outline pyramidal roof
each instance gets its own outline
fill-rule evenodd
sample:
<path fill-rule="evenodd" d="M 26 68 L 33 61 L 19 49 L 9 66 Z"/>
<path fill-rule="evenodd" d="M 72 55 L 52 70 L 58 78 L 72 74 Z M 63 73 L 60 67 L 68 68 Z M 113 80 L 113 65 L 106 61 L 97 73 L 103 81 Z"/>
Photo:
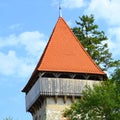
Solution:
<path fill-rule="evenodd" d="M 44 52 L 38 65 L 37 68 L 38 71 L 50 71 L 63 72 L 67 72 L 84 73 L 103 74 L 105 74 L 95 63 L 88 54 L 83 47 L 71 30 L 62 17 L 59 17 L 59 18 L 54 29 Z"/>
<path fill-rule="evenodd" d="M 50 38 L 46 47 L 43 53 L 41 58 L 38 63 L 27 85 L 30 83 L 32 83 L 33 78 L 37 75 L 39 71 L 54 72 L 65 72 L 76 73 L 80 73 L 95 74 L 106 75 L 95 63 L 83 47 L 79 41 L 73 33 L 62 17 L 59 17 L 57 22 L 54 28 Z"/>

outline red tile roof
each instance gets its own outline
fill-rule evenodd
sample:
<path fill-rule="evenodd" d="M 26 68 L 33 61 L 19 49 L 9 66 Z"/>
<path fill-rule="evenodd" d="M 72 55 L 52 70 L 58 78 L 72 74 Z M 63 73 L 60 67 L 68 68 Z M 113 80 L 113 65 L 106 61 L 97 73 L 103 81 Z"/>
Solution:
<path fill-rule="evenodd" d="M 99 74 L 105 76 L 107 75 L 95 64 L 95 63 L 85 50 L 79 41 L 73 33 L 62 17 L 59 17 L 51 36 L 45 49 L 42 56 L 37 65 L 30 79 L 27 84 L 23 90 L 24 93 L 27 89 L 29 85 L 29 88 L 34 83 L 36 78 L 35 78 L 39 72 L 39 71 L 58 72 L 63 72 L 78 73 L 97 74 L 97 75 Z"/>
<path fill-rule="evenodd" d="M 53 31 L 49 41 L 44 52 L 37 68 L 38 71 L 50 71 L 67 72 L 84 73 L 102 74 L 105 74 L 94 62 L 85 50 L 73 33 L 62 17 L 60 17 L 57 22 L 55 27 Z"/>

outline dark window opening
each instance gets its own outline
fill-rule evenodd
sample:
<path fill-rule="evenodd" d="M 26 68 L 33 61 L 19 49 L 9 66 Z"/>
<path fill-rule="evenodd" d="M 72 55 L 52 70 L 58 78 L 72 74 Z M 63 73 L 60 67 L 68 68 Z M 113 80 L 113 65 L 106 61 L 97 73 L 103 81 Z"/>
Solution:
<path fill-rule="evenodd" d="M 78 79 L 85 79 L 83 75 L 78 74 L 73 78 Z"/>
<path fill-rule="evenodd" d="M 62 74 L 58 77 L 61 78 L 70 78 L 69 74 Z"/>
<path fill-rule="evenodd" d="M 42 77 L 47 77 L 51 78 L 56 77 L 51 73 L 44 73 L 46 74 L 42 75 Z"/>
<path fill-rule="evenodd" d="M 92 75 L 89 77 L 89 80 L 100 80 L 98 76 Z"/>

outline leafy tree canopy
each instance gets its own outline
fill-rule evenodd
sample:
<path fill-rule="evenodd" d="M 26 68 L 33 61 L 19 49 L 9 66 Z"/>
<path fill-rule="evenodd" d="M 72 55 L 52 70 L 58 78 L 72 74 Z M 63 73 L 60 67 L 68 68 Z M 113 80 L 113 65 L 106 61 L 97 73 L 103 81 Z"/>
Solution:
<path fill-rule="evenodd" d="M 88 16 L 86 15 L 81 16 L 83 17 L 79 17 L 79 21 L 76 21 L 77 25 L 77 27 L 75 27 L 72 29 L 76 36 L 80 41 L 86 50 L 90 55 L 92 58 L 102 70 L 107 70 L 112 67 L 117 67 L 117 68 L 113 74 L 112 75 L 112 79 L 104 82 L 102 82 L 98 85 L 94 85 L 92 89 L 88 86 L 85 88 L 87 89 L 82 92 L 83 97 L 82 99 L 73 103 L 69 109 L 66 109 L 63 115 L 69 119 L 70 120 L 119 120 L 120 118 L 120 72 L 120 67 L 118 67 L 120 65 L 120 61 L 119 60 L 117 61 L 112 58 L 112 53 L 109 52 L 107 41 L 108 39 L 103 31 L 99 31 L 98 28 L 99 27 L 95 24 L 94 23 L 94 16 L 92 15 Z"/>
<path fill-rule="evenodd" d="M 84 15 L 81 17 L 79 17 L 79 21 L 76 21 L 77 27 L 75 27 L 72 29 L 74 33 L 79 40 L 82 44 L 86 50 L 92 58 L 102 70 L 108 70 L 108 68 L 115 67 L 118 65 L 119 61 L 117 61 L 113 60 L 112 55 L 113 54 L 109 52 L 107 41 L 109 39 L 104 35 L 106 34 L 102 31 L 99 31 L 98 29 L 98 25 L 94 24 L 94 22 L 95 20 L 93 15 L 87 16 L 89 15 Z"/>
<path fill-rule="evenodd" d="M 80 100 L 71 105 L 70 109 L 66 109 L 64 113 L 64 116 L 69 118 L 69 120 L 119 120 L 120 118 L 120 88 L 118 84 L 114 81 L 107 81 L 102 83 L 99 85 L 95 85 L 92 90 L 90 87 L 86 87 L 86 89 L 87 90 L 83 91 L 83 99 Z"/>
<path fill-rule="evenodd" d="M 111 79 L 114 80 L 115 80 L 120 83 L 120 66 L 119 66 L 113 71 L 115 72 L 111 75 Z"/>

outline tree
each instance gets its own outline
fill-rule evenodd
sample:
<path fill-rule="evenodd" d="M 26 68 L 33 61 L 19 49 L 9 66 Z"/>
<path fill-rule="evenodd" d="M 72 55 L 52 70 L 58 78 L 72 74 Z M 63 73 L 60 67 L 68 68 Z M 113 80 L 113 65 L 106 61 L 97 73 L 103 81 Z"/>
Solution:
<path fill-rule="evenodd" d="M 104 35 L 106 34 L 102 31 L 98 31 L 98 25 L 94 24 L 94 20 L 95 20 L 93 15 L 88 16 L 86 15 L 81 16 L 83 17 L 79 17 L 79 21 L 76 21 L 77 27 L 75 27 L 72 29 L 74 33 L 86 50 L 92 58 L 96 63 L 102 70 L 106 70 L 111 67 L 116 67 L 118 65 L 119 61 L 117 61 L 113 60 L 112 55 L 113 54 L 109 52 L 107 41 L 109 39 Z"/>
<path fill-rule="evenodd" d="M 87 86 L 85 91 L 83 91 L 83 98 L 80 100 L 76 102 L 71 105 L 70 109 L 66 109 L 64 113 L 64 116 L 69 118 L 69 120 L 119 120 L 120 118 L 120 89 L 118 85 L 115 81 L 108 81 L 104 82 L 99 85 L 96 85 L 92 88 L 88 87 Z"/>
<path fill-rule="evenodd" d="M 111 75 L 111 79 L 114 80 L 115 80 L 120 83 L 120 67 L 118 67 L 113 71 L 115 72 Z"/>

